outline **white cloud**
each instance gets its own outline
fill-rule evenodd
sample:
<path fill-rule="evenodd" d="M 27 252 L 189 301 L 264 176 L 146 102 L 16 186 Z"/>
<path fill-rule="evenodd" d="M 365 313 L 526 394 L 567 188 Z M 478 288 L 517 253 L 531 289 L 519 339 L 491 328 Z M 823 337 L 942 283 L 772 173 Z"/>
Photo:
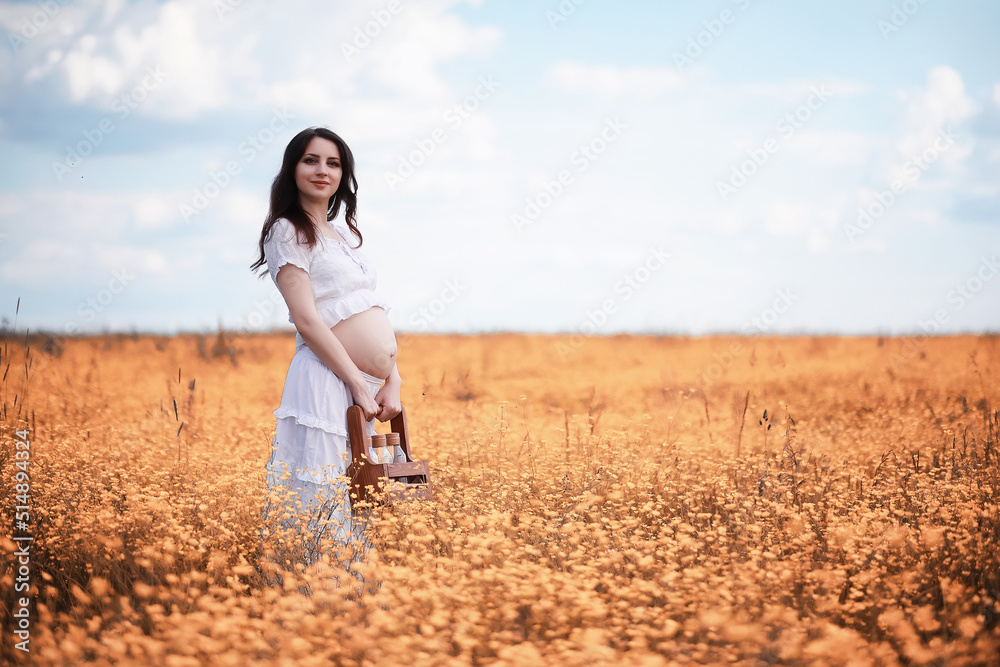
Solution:
<path fill-rule="evenodd" d="M 929 227 L 935 226 L 945 221 L 945 217 L 938 208 L 930 207 L 919 207 L 908 211 L 907 218 L 907 223 L 919 223 Z"/>
<path fill-rule="evenodd" d="M 822 231 L 818 229 L 812 229 L 809 233 L 807 240 L 807 249 L 813 253 L 821 253 L 828 249 L 830 245 L 830 241 L 827 235 Z"/>
<path fill-rule="evenodd" d="M 67 77 L 71 102 L 79 103 L 93 96 L 109 97 L 115 95 L 121 90 L 124 81 L 123 70 L 111 58 L 95 53 L 97 38 L 91 34 L 86 34 L 79 39 L 77 48 L 69 52 L 63 60 L 63 64 Z M 39 75 L 29 73 L 29 78 L 34 78 Z"/>
<path fill-rule="evenodd" d="M 497 156 L 498 150 L 499 131 L 494 123 L 487 113 L 483 112 L 471 116 L 453 133 L 458 137 L 462 137 L 457 141 L 453 142 L 453 146 L 473 160 L 489 160 Z"/>
<path fill-rule="evenodd" d="M 805 236 L 807 250 L 812 253 L 820 253 L 825 251 L 831 246 L 830 233 L 836 233 L 841 211 L 847 199 L 845 194 L 835 194 L 822 203 L 798 200 L 777 200 L 772 202 L 768 208 L 763 221 L 765 230 L 775 236 Z"/>
<path fill-rule="evenodd" d="M 253 37 L 244 33 L 227 34 L 210 5 L 194 0 L 172 0 L 163 4 L 146 1 L 126 4 L 119 0 L 109 2 L 83 1 L 59 6 L 59 12 L 20 49 L 13 67 L 3 66 L 0 80 L 20 79 L 29 86 L 54 77 L 63 89 L 61 102 L 75 106 L 88 105 L 110 108 L 121 95 L 127 95 L 142 83 L 149 67 L 158 68 L 168 74 L 167 80 L 158 86 L 156 98 L 142 104 L 141 113 L 189 119 L 204 110 L 217 109 L 239 96 L 232 90 L 246 69 L 241 65 L 250 59 Z"/>
<path fill-rule="evenodd" d="M 95 246 L 91 249 L 98 266 L 107 272 L 120 271 L 138 272 L 166 276 L 171 274 L 170 265 L 165 256 L 158 250 L 128 246 Z"/>
<path fill-rule="evenodd" d="M 837 79 L 820 81 L 807 80 L 778 82 L 757 82 L 731 85 L 731 89 L 735 94 L 756 97 L 770 97 L 784 105 L 792 106 L 800 104 L 811 97 L 818 90 L 826 97 L 832 99 L 858 95 L 866 92 L 867 88 L 864 84 L 854 81 Z"/>
<path fill-rule="evenodd" d="M 502 40 L 503 33 L 495 27 L 470 27 L 457 17 L 446 14 L 448 6 L 440 5 L 431 9 L 410 3 L 390 25 L 396 31 L 396 39 L 373 44 L 360 58 L 366 58 L 375 79 L 397 94 L 429 98 L 448 96 L 449 90 L 436 71 L 438 64 L 461 55 L 484 55 L 493 50 Z"/>
<path fill-rule="evenodd" d="M 504 33 L 493 26 L 472 26 L 449 12 L 458 0 L 402 4 L 402 8 L 349 63 L 339 46 L 355 39 L 355 29 L 372 22 L 372 12 L 385 12 L 385 2 L 315 5 L 297 0 L 263 14 L 243 3 L 221 18 L 211 4 L 196 0 L 170 0 L 162 4 L 148 0 L 131 3 L 84 0 L 61 8 L 59 14 L 12 59 L 7 53 L 0 53 L 0 83 L 17 80 L 37 91 L 47 79 L 58 83 L 62 99 L 50 100 L 57 105 L 109 107 L 143 86 L 150 67 L 167 75 L 153 90 L 141 90 L 137 114 L 184 119 L 233 106 L 284 106 L 303 115 L 340 118 L 358 101 L 387 108 L 383 115 L 417 117 L 431 107 L 437 113 L 464 91 L 454 91 L 439 74 L 440 63 L 464 56 L 486 55 L 500 43 Z M 0 2 L 0 22 L 13 28 L 23 16 L 12 8 L 8 13 Z"/>
<path fill-rule="evenodd" d="M 77 244 L 53 238 L 44 238 L 33 241 L 19 249 L 0 265 L 0 273 L 6 283 L 22 285 L 51 284 L 60 282 L 67 275 L 74 275 L 84 263 L 84 252 Z"/>
<path fill-rule="evenodd" d="M 486 55 L 502 41 L 502 31 L 488 26 L 471 27 L 448 12 L 454 0 L 429 4 L 404 3 L 400 12 L 381 28 L 373 21 L 372 12 L 384 11 L 384 2 L 323 6 L 323 14 L 307 25 L 299 23 L 275 25 L 257 56 L 268 76 L 250 78 L 245 93 L 256 105 L 285 106 L 302 115 L 332 118 L 355 140 L 370 138 L 383 141 L 414 136 L 424 126 L 441 123 L 440 117 L 447 107 L 460 101 L 467 91 L 450 87 L 439 74 L 440 63 L 460 57 Z M 332 48 L 316 49 L 315 44 L 332 41 Z"/>
<path fill-rule="evenodd" d="M 46 221 L 46 234 L 51 238 L 65 239 L 89 234 L 101 239 L 112 239 L 120 235 L 129 222 L 129 213 L 142 195 L 133 194 L 115 195 L 93 194 L 65 189 L 34 189 L 25 191 L 8 191 L 0 194 L 0 213 L 5 219 L 29 217 Z"/>
<path fill-rule="evenodd" d="M 885 239 L 863 238 L 845 245 L 844 247 L 848 253 L 864 253 L 885 254 L 888 249 L 888 243 Z"/>
<path fill-rule="evenodd" d="M 796 133 L 789 141 L 789 152 L 797 153 L 811 162 L 832 165 L 842 165 L 861 164 L 867 161 L 872 150 L 878 142 L 877 138 L 859 132 L 841 131 L 814 132 L 803 130 Z"/>
<path fill-rule="evenodd" d="M 664 224 L 674 224 L 681 225 L 691 230 L 706 229 L 712 233 L 727 236 L 735 235 L 743 229 L 745 225 L 744 214 L 737 208 L 725 206 L 707 207 L 683 203 L 676 201 L 670 205 L 670 222 Z"/>
<path fill-rule="evenodd" d="M 53 49 L 48 52 L 47 60 L 30 68 L 25 74 L 24 78 L 25 82 L 33 82 L 43 78 L 51 72 L 54 67 L 63 60 L 63 54 L 61 50 L 57 49 Z"/>
<path fill-rule="evenodd" d="M 351 138 L 353 150 L 353 143 L 390 143 L 401 147 L 400 144 L 411 144 L 413 139 L 421 135 L 426 135 L 435 127 L 445 127 L 443 116 L 445 107 L 433 108 L 424 106 L 409 108 L 391 99 L 367 99 L 361 98 L 346 106 L 339 115 L 343 136 Z"/>
<path fill-rule="evenodd" d="M 260 193 L 234 187 L 222 196 L 226 228 L 219 240 L 224 245 L 232 245 L 234 231 L 256 230 L 259 234 L 269 207 L 268 193 Z"/>
<path fill-rule="evenodd" d="M 715 210 L 714 215 L 708 215 L 707 217 L 714 231 L 724 235 L 734 235 L 743 229 L 744 223 L 743 216 L 734 209 L 725 208 Z"/>
<path fill-rule="evenodd" d="M 102 23 L 105 25 L 109 25 L 124 6 L 125 4 L 125 0 L 103 0 L 104 9 L 102 17 Z"/>
<path fill-rule="evenodd" d="M 128 74 L 127 78 L 130 85 L 138 85 L 147 67 L 154 66 L 166 72 L 167 78 L 158 94 L 159 99 L 154 108 L 155 112 L 170 116 L 186 118 L 194 117 L 201 111 L 220 108 L 231 100 L 230 81 L 235 71 L 228 69 L 229 61 L 240 62 L 248 54 L 228 51 L 211 38 L 219 36 L 208 27 L 218 22 L 206 21 L 208 13 L 206 5 L 188 0 L 174 0 L 161 6 L 158 15 L 145 26 L 120 25 L 114 30 L 113 39 L 122 70 Z"/>
<path fill-rule="evenodd" d="M 56 192 L 38 191 L 5 194 L 0 199 L 0 216 L 7 220 L 30 215 L 34 219 L 46 219 L 45 234 L 10 239 L 12 250 L 0 266 L 0 274 L 7 283 L 22 285 L 63 285 L 80 283 L 121 269 L 166 275 L 169 271 L 169 262 L 158 248 L 118 244 L 133 215 L 140 225 L 162 224 L 165 204 L 156 198 L 140 194 L 112 195 L 93 195 L 65 190 Z"/>
<path fill-rule="evenodd" d="M 905 105 L 898 132 L 887 140 L 886 147 L 873 153 L 876 178 L 858 189 L 857 196 L 859 204 L 866 206 L 880 193 L 886 198 L 885 192 L 895 183 L 904 187 L 896 196 L 887 217 L 904 216 L 910 222 L 922 221 L 933 225 L 944 216 L 943 210 L 951 207 L 954 200 L 975 178 L 976 174 L 970 174 L 966 159 L 974 150 L 979 138 L 970 136 L 965 122 L 980 110 L 966 93 L 962 75 L 948 66 L 937 66 L 928 70 L 926 87 L 917 91 L 901 91 L 896 97 Z M 913 198 L 912 190 L 937 197 L 936 202 L 918 201 Z"/>
<path fill-rule="evenodd" d="M 970 98 L 966 96 L 962 77 L 958 72 L 948 66 L 938 66 L 929 70 L 927 87 L 909 103 L 903 133 L 895 143 L 900 156 L 905 159 L 921 153 L 935 142 L 939 132 L 959 123 L 972 115 L 975 110 L 975 106 Z"/>
<path fill-rule="evenodd" d="M 297 78 L 277 81 L 259 88 L 255 105 L 259 105 L 293 109 L 297 114 L 320 116 L 326 115 L 337 108 L 336 86 L 318 77 L 316 78 Z"/>
<path fill-rule="evenodd" d="M 764 222 L 765 229 L 772 234 L 781 236 L 798 234 L 804 231 L 809 227 L 813 217 L 812 208 L 808 203 L 779 200 L 772 203 L 765 217 Z"/>
<path fill-rule="evenodd" d="M 562 60 L 551 65 L 548 70 L 548 78 L 563 90 L 570 92 L 583 92 L 601 96 L 635 95 L 646 98 L 653 98 L 683 86 L 684 80 L 673 67 L 659 66 L 647 66 L 619 67 L 608 65 L 591 66 L 567 60 Z"/>
<path fill-rule="evenodd" d="M 172 209 L 161 197 L 151 196 L 138 201 L 133 208 L 133 216 L 138 227 L 143 228 L 153 228 L 161 226 L 175 216 L 176 208 Z"/>
<path fill-rule="evenodd" d="M 43 285 L 67 285 L 67 276 L 72 276 L 72 284 L 84 282 L 94 276 L 111 275 L 113 271 L 144 272 L 163 276 L 169 274 L 169 264 L 163 253 L 154 249 L 117 245 L 106 246 L 95 242 L 87 244 L 72 240 L 52 239 L 38 239 L 30 242 L 16 253 L 12 258 L 0 265 L 0 274 L 7 283 L 30 286 Z"/>

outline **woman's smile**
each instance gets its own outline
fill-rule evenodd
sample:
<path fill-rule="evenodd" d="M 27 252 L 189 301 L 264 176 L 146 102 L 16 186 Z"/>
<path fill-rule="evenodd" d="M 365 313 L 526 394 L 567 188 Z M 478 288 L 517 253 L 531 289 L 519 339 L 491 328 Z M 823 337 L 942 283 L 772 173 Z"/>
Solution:
<path fill-rule="evenodd" d="M 343 166 L 339 149 L 335 143 L 327 139 L 317 136 L 310 141 L 304 154 L 295 167 L 295 177 L 303 207 L 308 209 L 310 199 L 324 210 L 328 208 L 331 195 L 337 191 L 343 176 Z"/>

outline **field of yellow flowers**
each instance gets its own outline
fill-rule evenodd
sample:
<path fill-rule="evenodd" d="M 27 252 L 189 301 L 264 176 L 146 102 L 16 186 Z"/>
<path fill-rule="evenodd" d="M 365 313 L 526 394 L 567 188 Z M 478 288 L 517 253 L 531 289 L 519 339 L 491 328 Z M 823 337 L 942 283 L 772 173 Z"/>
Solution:
<path fill-rule="evenodd" d="M 345 556 L 331 549 L 310 568 L 295 565 L 302 540 L 263 525 L 265 474 L 277 406 L 294 343 L 289 334 L 247 335 L 3 339 L 0 453 L 3 661 L 13 664 L 270 665 L 518 664 L 993 665 L 1000 654 L 1000 442 L 1000 345 L 996 336 L 897 338 L 580 337 L 529 335 L 399 335 L 399 363 L 414 455 L 431 461 L 435 499 L 372 511 L 368 551 L 345 571 Z"/>

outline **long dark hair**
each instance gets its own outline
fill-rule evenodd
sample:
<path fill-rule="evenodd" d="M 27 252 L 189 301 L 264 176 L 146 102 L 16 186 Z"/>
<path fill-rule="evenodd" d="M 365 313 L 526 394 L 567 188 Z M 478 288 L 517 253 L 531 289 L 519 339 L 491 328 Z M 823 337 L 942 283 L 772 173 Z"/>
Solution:
<path fill-rule="evenodd" d="M 355 176 L 353 154 L 340 136 L 325 127 L 309 127 L 292 138 L 285 150 L 281 167 L 271 186 L 269 211 L 264 223 L 258 246 L 259 257 L 250 267 L 253 272 L 266 264 L 264 245 L 276 221 L 281 218 L 286 218 L 296 227 L 298 240 L 304 238 L 311 249 L 317 240 L 315 227 L 301 206 L 295 175 L 296 167 L 311 140 L 317 136 L 332 141 L 337 145 L 341 157 L 342 177 L 338 188 L 328 202 L 327 220 L 335 220 L 342 204 L 345 209 L 345 220 L 352 233 L 358 237 L 358 248 L 363 243 L 363 237 L 356 225 L 357 190 L 358 186 Z"/>

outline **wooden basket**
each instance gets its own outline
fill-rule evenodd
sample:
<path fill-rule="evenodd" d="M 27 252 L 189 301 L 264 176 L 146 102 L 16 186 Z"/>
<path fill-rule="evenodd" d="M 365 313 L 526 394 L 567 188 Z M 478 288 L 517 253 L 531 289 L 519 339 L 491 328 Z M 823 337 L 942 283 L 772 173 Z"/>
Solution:
<path fill-rule="evenodd" d="M 348 438 L 353 459 L 347 471 L 350 479 L 352 508 L 355 502 L 374 501 L 386 504 L 401 500 L 430 500 L 432 496 L 428 460 L 413 461 L 408 434 L 405 407 L 390 422 L 392 432 L 399 435 L 399 446 L 406 456 L 406 462 L 383 463 L 372 462 L 367 454 L 372 443 L 362 409 L 355 404 L 347 409 Z"/>

